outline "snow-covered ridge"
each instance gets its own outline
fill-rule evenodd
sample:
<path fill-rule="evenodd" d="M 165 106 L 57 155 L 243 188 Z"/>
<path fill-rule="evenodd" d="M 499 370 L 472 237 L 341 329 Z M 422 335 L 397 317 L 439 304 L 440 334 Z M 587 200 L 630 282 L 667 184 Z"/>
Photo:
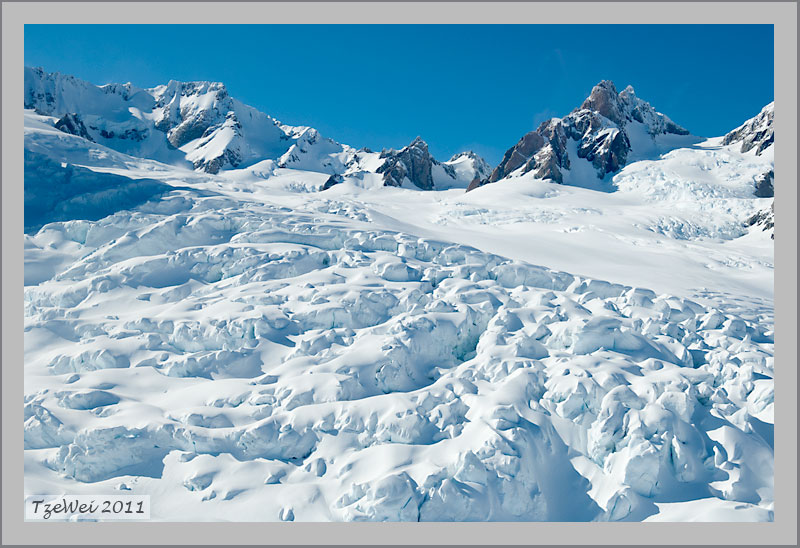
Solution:
<path fill-rule="evenodd" d="M 429 171 L 423 164 L 442 167 L 435 174 L 444 187 L 465 186 L 476 176 L 476 169 L 483 169 L 485 163 L 481 158 L 474 168 L 465 164 L 456 172 L 435 160 L 427 151 L 427 143 L 416 161 L 421 164 L 421 170 L 410 164 L 410 152 L 417 149 L 416 141 L 403 149 L 375 157 L 366 151 L 359 151 L 323 136 L 314 128 L 286 125 L 230 96 L 225 85 L 219 82 L 171 82 L 148 90 L 136 88 L 130 84 L 113 84 L 99 86 L 59 73 L 47 73 L 38 68 L 25 68 L 25 108 L 34 110 L 39 114 L 58 118 L 56 128 L 126 154 L 172 164 L 187 163 L 194 169 L 210 173 L 249 166 L 264 160 L 274 160 L 281 167 L 341 175 L 382 170 L 386 186 L 398 186 L 408 174 L 408 183 L 423 189 L 433 189 Z M 404 165 L 402 177 L 396 165 Z M 397 154 L 405 155 L 406 161 L 398 160 Z"/>
<path fill-rule="evenodd" d="M 723 145 L 728 145 L 741 143 L 741 152 L 745 153 L 754 150 L 756 155 L 762 154 L 774 141 L 774 102 L 771 102 L 762 109 L 760 113 L 726 135 L 723 140 Z"/>

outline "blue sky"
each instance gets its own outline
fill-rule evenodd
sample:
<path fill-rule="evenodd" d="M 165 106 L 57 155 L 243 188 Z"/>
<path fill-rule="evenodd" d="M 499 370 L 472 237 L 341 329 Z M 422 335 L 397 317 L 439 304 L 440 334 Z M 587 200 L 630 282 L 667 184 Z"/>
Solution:
<path fill-rule="evenodd" d="M 695 134 L 707 136 L 722 135 L 759 111 L 774 95 L 773 27 L 769 25 L 203 25 L 25 25 L 25 64 L 70 74 L 97 84 L 129 81 L 143 88 L 175 80 L 212 80 L 225 82 L 231 95 L 289 124 L 314 126 L 325 135 L 357 147 L 402 147 L 419 134 L 429 143 L 432 153 L 441 161 L 462 150 L 474 149 L 494 165 L 521 136 L 552 116 L 563 116 L 580 104 L 599 80 L 610 79 L 621 89 L 631 83 L 639 96 Z"/>

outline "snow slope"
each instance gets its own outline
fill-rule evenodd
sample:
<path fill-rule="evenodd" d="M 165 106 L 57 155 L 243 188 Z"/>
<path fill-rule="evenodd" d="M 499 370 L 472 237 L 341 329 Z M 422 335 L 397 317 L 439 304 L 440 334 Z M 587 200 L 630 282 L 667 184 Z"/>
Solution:
<path fill-rule="evenodd" d="M 711 140 L 627 165 L 611 179 L 612 193 L 536 180 L 532 171 L 466 192 L 462 188 L 421 192 L 414 184 L 386 187 L 381 173 L 355 168 L 322 193 L 331 172 L 303 170 L 283 157 L 210 174 L 133 156 L 55 129 L 55 118 L 27 112 L 26 117 L 26 193 L 43 195 L 44 181 L 65 169 L 80 174 L 100 191 L 124 192 L 129 181 L 146 178 L 158 191 L 95 215 L 76 207 L 25 234 L 25 491 L 33 493 L 130 493 L 151 495 L 154 520 L 310 521 L 407 520 L 675 521 L 768 521 L 773 519 L 774 387 L 773 246 L 768 234 L 743 222 L 772 201 L 752 195 L 755 178 L 774 163 L 770 146 L 759 154 Z M 291 133 L 299 147 L 320 142 L 307 127 Z M 449 161 L 454 172 L 466 158 Z"/>

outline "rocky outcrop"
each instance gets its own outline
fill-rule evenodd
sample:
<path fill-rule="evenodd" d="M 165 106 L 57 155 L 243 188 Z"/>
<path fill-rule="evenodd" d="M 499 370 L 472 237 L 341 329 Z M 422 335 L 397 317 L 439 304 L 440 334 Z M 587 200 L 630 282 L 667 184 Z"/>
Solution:
<path fill-rule="evenodd" d="M 93 141 L 92 137 L 90 136 L 86 127 L 79 115 L 72 113 L 66 113 L 56 122 L 55 127 L 63 132 L 81 137 L 90 141 Z"/>
<path fill-rule="evenodd" d="M 772 239 L 774 239 L 774 200 L 771 206 L 760 211 L 751 217 L 746 222 L 746 226 L 755 227 L 759 227 L 764 231 L 769 231 Z"/>
<path fill-rule="evenodd" d="M 756 155 L 760 155 L 767 148 L 774 143 L 774 101 L 765 106 L 758 115 L 748 120 L 742 125 L 724 136 L 722 144 L 727 145 L 741 143 L 740 151 L 744 153 L 754 149 Z"/>
<path fill-rule="evenodd" d="M 626 164 L 632 145 L 627 129 L 633 124 L 641 124 L 651 139 L 664 134 L 689 135 L 688 131 L 657 111 L 648 103 L 638 98 L 630 85 L 619 94 L 611 81 L 603 81 L 594 87 L 582 105 L 563 118 L 554 118 L 543 123 L 535 130 L 523 136 L 517 144 L 506 152 L 501 162 L 487 178 L 470 185 L 470 189 L 505 178 L 514 173 L 518 175 L 533 172 L 534 177 L 563 183 L 563 170 L 569 170 L 575 158 L 570 158 L 568 147 L 569 140 L 576 142 L 576 156 L 591 163 L 600 179 L 620 169 Z"/>
<path fill-rule="evenodd" d="M 383 174 L 384 185 L 398 187 L 402 185 L 404 179 L 408 179 L 411 183 L 423 190 L 434 190 L 434 183 L 432 173 L 432 166 L 438 164 L 429 152 L 427 143 L 418 136 L 412 143 L 398 151 L 392 149 L 382 151 L 381 156 L 385 161 L 375 172 Z"/>
<path fill-rule="evenodd" d="M 332 174 L 326 181 L 322 186 L 320 190 L 322 191 L 327 190 L 335 185 L 343 183 L 344 180 L 342 176 L 337 174 Z"/>
<path fill-rule="evenodd" d="M 755 196 L 765 198 L 774 197 L 774 170 L 771 169 L 757 178 L 755 182 Z"/>
<path fill-rule="evenodd" d="M 210 129 L 225 120 L 228 114 L 233 112 L 232 101 L 224 85 L 218 82 L 183 82 L 171 81 L 155 95 L 157 100 L 155 110 L 160 113 L 155 123 L 156 128 L 166 133 L 169 141 L 174 147 L 180 147 L 195 139 L 208 135 Z M 185 99 L 203 99 L 197 102 Z"/>

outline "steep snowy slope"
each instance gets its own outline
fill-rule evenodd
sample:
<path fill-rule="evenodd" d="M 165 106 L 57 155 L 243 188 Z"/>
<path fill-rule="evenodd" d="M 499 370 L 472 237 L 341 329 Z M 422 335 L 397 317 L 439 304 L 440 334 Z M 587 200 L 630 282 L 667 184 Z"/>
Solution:
<path fill-rule="evenodd" d="M 160 86 L 151 90 L 157 102 L 151 115 L 157 129 L 164 131 L 170 144 L 184 152 L 194 168 L 215 174 L 221 169 L 250 164 L 260 160 L 278 157 L 291 146 L 292 138 L 282 130 L 278 121 L 230 97 L 224 85 L 220 83 L 171 81 L 165 86 Z"/>
<path fill-rule="evenodd" d="M 292 138 L 283 131 L 276 120 L 230 97 L 223 84 L 207 82 L 172 82 L 149 90 L 138 89 L 129 84 L 111 84 L 99 87 L 72 77 L 56 73 L 46 73 L 40 69 L 25 68 L 25 107 L 34 110 L 39 114 L 62 118 L 65 131 L 72 133 L 70 125 L 86 129 L 85 137 L 120 152 L 171 163 L 181 160 L 190 162 L 194 168 L 213 173 L 223 168 L 234 167 L 267 158 L 277 158 L 291 146 Z"/>

